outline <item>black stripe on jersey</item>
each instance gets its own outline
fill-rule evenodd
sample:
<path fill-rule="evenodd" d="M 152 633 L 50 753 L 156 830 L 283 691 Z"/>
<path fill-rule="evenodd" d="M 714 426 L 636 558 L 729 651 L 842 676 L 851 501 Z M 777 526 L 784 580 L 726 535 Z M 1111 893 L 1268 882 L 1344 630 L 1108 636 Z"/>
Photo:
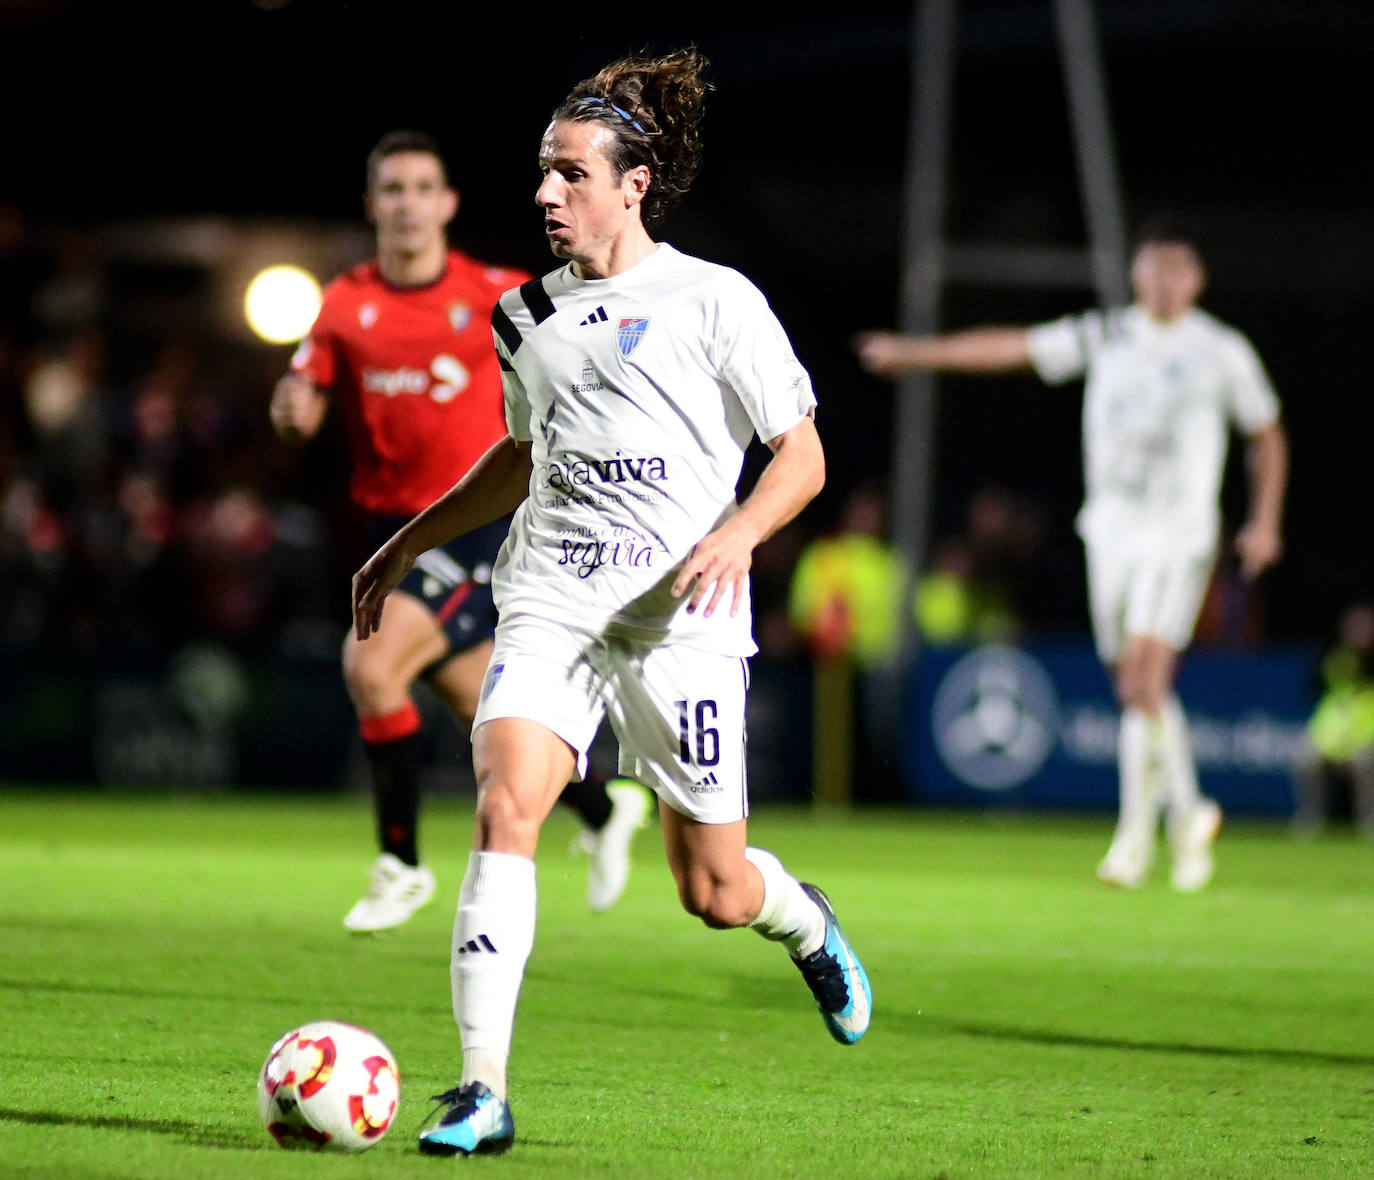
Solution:
<path fill-rule="evenodd" d="M 514 368 L 499 352 L 497 353 L 499 366 L 503 371 L 510 372 L 515 372 Z"/>
<path fill-rule="evenodd" d="M 508 352 L 513 355 L 519 348 L 522 342 L 522 338 L 520 333 L 498 302 L 494 307 L 492 313 L 492 323 L 493 329 L 505 345 Z M 502 368 L 509 367 L 503 363 Z"/>
<path fill-rule="evenodd" d="M 526 283 L 519 288 L 521 297 L 534 318 L 536 326 L 554 314 L 555 307 L 551 299 L 543 287 L 541 279 L 537 278 Z"/>

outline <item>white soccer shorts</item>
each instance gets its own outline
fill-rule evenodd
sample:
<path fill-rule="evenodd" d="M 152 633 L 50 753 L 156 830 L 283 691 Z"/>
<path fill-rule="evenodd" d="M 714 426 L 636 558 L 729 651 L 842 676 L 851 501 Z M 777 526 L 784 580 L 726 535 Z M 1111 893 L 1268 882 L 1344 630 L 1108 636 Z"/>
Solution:
<path fill-rule="evenodd" d="M 1215 550 L 1182 549 L 1164 554 L 1117 543 L 1085 543 L 1090 613 L 1097 652 L 1104 663 L 1113 664 L 1118 660 L 1126 637 L 1143 636 L 1160 639 L 1178 653 L 1188 648 L 1215 561 Z"/>
<path fill-rule="evenodd" d="M 603 717 L 607 715 L 620 746 L 619 772 L 648 786 L 674 809 L 700 823 L 733 823 L 748 815 L 744 725 L 748 670 L 745 659 L 617 633 L 602 635 L 524 614 L 504 617 L 497 626 L 494 646 L 473 726 L 506 716 L 528 719 L 548 727 L 577 753 L 577 774 L 586 774 L 586 754 Z"/>

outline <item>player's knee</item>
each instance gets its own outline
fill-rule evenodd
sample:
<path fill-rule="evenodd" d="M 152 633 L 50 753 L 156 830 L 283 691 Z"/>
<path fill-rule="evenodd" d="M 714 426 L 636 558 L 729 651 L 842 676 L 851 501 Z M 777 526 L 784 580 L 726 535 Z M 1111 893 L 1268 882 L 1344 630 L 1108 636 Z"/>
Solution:
<path fill-rule="evenodd" d="M 1138 703 L 1136 707 L 1142 710 L 1151 718 L 1159 718 L 1163 712 L 1168 693 L 1160 686 L 1147 683 L 1141 690 L 1138 696 Z"/>
<path fill-rule="evenodd" d="M 1117 697 L 1122 709 L 1136 709 L 1156 717 L 1163 708 L 1167 694 L 1164 688 L 1154 682 L 1145 669 L 1124 663 L 1118 672 L 1115 683 Z"/>
<path fill-rule="evenodd" d="M 395 678 L 388 669 L 378 661 L 361 656 L 356 649 L 345 646 L 343 658 L 343 674 L 346 688 L 355 706 L 365 713 L 376 712 L 379 706 L 386 701 Z"/>
<path fill-rule="evenodd" d="M 409 686 L 388 661 L 360 654 L 356 647 L 344 647 L 343 652 L 343 684 L 348 690 L 349 698 L 362 714 L 376 713 L 393 703 L 398 694 L 404 695 Z"/>
<path fill-rule="evenodd" d="M 522 794 L 515 784 L 498 775 L 489 775 L 480 783 L 476 813 L 476 822 L 482 851 L 504 852 L 521 855 L 533 855 L 540 825 L 537 810 L 527 805 Z"/>
<path fill-rule="evenodd" d="M 1123 685 L 1118 692 L 1118 698 L 1123 709 L 1134 709 L 1153 717 L 1160 713 L 1162 706 L 1162 699 L 1156 694 L 1152 694 L 1144 685 L 1134 683 Z"/>

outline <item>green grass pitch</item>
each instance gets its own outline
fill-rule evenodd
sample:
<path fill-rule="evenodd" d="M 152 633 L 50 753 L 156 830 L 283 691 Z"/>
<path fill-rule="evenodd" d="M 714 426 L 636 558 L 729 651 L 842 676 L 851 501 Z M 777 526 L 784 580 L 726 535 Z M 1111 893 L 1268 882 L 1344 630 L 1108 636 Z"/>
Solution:
<path fill-rule="evenodd" d="M 851 1049 L 830 1042 L 801 980 L 780 949 L 745 931 L 711 932 L 679 912 L 655 829 L 641 834 L 627 896 L 607 915 L 584 909 L 585 864 L 568 853 L 574 823 L 560 811 L 548 823 L 539 857 L 540 927 L 522 998 L 510 1075 L 518 1143 L 503 1157 L 437 1161 L 419 1156 L 413 1141 L 431 1095 L 455 1082 L 459 1048 L 448 996 L 448 935 L 470 827 L 470 800 L 430 801 L 424 847 L 440 879 L 440 899 L 405 927 L 381 937 L 348 937 L 340 918 L 362 889 L 372 854 L 368 808 L 359 798 L 132 795 L 52 790 L 0 792 L 0 1174 L 9 1177 L 432 1177 L 453 1168 L 499 1177 L 1369 1177 L 1374 1169 L 1374 847 L 1342 833 L 1299 842 L 1277 827 L 1231 823 L 1218 846 L 1218 879 L 1199 896 L 1174 895 L 1159 873 L 1138 893 L 1112 892 L 1092 877 L 1110 831 L 1108 819 L 873 811 L 842 818 L 767 806 L 753 816 L 752 838 L 828 891 L 873 980 L 875 1016 L 868 1038 Z M 404 1087 L 391 1134 L 360 1157 L 281 1152 L 258 1125 L 254 1076 L 274 1038 L 298 1022 L 337 1017 L 374 1029 L 398 1055 Z"/>

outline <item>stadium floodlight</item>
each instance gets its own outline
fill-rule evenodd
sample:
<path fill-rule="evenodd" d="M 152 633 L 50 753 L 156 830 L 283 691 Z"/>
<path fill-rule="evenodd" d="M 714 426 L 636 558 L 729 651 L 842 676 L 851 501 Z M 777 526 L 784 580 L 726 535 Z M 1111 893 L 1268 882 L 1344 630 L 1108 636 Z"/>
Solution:
<path fill-rule="evenodd" d="M 249 283 L 244 294 L 244 311 L 248 324 L 261 339 L 276 344 L 294 343 L 304 337 L 312 325 L 321 305 L 321 286 L 309 272 L 295 265 L 279 264 L 262 269 Z"/>

